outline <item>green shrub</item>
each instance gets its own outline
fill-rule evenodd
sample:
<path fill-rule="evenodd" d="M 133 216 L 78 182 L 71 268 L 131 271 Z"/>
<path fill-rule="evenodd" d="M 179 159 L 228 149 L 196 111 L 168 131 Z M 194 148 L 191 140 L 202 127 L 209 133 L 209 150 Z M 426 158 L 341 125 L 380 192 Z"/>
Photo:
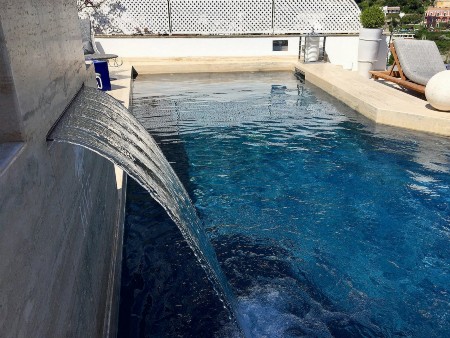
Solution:
<path fill-rule="evenodd" d="M 383 12 L 380 7 L 376 6 L 371 6 L 361 12 L 361 16 L 360 17 L 361 23 L 364 28 L 380 28 L 384 25 L 385 17 Z"/>
<path fill-rule="evenodd" d="M 402 23 L 405 24 L 417 24 L 422 22 L 423 20 L 423 15 L 415 13 L 416 14 L 409 14 L 405 16 L 402 20 Z"/>

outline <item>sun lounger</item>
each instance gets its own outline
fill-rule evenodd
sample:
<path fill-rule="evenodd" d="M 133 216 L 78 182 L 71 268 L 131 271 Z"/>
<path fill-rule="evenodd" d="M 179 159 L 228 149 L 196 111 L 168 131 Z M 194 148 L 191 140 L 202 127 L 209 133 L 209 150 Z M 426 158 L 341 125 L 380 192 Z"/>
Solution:
<path fill-rule="evenodd" d="M 391 44 L 390 49 L 395 61 L 388 71 L 370 71 L 374 79 L 380 78 L 397 84 L 405 88 L 421 93 L 425 93 L 425 87 L 428 81 L 436 74 L 446 69 L 445 65 L 440 55 L 435 42 L 426 40 L 398 39 Z"/>
<path fill-rule="evenodd" d="M 89 17 L 80 19 L 80 25 L 82 38 L 83 50 L 85 56 L 85 60 L 107 60 L 114 59 L 114 66 L 119 66 L 117 62 L 118 55 L 112 54 L 107 54 L 99 52 L 95 44 L 94 35 L 90 18 Z"/>

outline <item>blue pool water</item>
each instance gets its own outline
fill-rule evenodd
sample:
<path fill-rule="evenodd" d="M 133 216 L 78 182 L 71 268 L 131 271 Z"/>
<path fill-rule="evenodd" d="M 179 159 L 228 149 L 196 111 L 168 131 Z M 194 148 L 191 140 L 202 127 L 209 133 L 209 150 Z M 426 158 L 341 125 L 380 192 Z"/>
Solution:
<path fill-rule="evenodd" d="M 212 241 L 222 267 L 238 298 L 239 314 L 254 337 L 450 337 L 450 139 L 387 127 L 376 126 L 316 88 L 301 84 L 290 72 L 265 73 L 164 75 L 140 78 L 135 82 L 133 112 L 155 138 L 185 185 Z M 172 222 L 140 187 L 131 181 L 128 188 L 127 214 L 121 298 L 120 337 L 230 337 L 238 334 L 192 253 Z"/>

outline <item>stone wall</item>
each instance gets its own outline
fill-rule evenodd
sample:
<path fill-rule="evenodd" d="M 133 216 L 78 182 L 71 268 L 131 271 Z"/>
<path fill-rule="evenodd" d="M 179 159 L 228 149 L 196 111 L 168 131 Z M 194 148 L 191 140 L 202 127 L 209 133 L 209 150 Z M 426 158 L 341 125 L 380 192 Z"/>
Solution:
<path fill-rule="evenodd" d="M 69 0 L 0 0 L 0 132 L 0 333 L 6 337 L 89 337 L 114 335 L 117 283 L 120 270 L 124 190 L 116 186 L 116 173 L 112 164 L 95 154 L 77 146 L 47 142 L 45 136 L 85 81 L 86 74 L 81 45 L 75 1 Z"/>

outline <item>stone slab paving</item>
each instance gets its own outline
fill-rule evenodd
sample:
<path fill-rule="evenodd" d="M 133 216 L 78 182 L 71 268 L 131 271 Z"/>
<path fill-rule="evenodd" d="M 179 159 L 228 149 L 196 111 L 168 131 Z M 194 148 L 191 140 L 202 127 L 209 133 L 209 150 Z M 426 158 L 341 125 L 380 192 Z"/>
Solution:
<path fill-rule="evenodd" d="M 129 65 L 125 65 L 118 67 L 109 67 L 110 77 L 115 79 L 111 81 L 111 91 L 107 91 L 108 94 L 112 96 L 118 100 L 127 108 L 129 108 L 131 102 L 132 74 L 132 67 Z"/>
<path fill-rule="evenodd" d="M 210 73 L 217 72 L 272 71 L 276 71 L 293 70 L 297 60 L 297 56 L 275 57 L 266 56 L 262 57 L 188 57 L 166 58 L 121 58 L 125 65 L 131 65 L 141 74 L 187 73 L 201 73 L 206 72 Z"/>
<path fill-rule="evenodd" d="M 306 81 L 322 89 L 373 121 L 377 123 L 446 136 L 450 136 L 450 112 L 443 112 L 433 109 L 425 99 L 413 93 L 404 91 L 392 84 L 381 80 L 377 81 L 363 78 L 355 72 L 345 70 L 341 67 L 327 63 L 313 63 L 307 64 L 286 62 L 278 64 L 279 70 L 291 70 L 296 68 L 305 74 Z M 120 101 L 128 108 L 131 102 L 132 74 L 132 66 L 127 63 L 120 67 L 110 67 L 110 75 L 117 79 L 112 82 L 112 90 L 107 92 Z M 211 71 L 230 71 L 229 67 L 236 71 L 250 70 L 236 62 L 231 68 L 229 64 L 221 64 L 219 59 L 209 65 L 213 68 L 207 70 Z M 156 73 L 165 72 L 176 69 L 171 69 L 170 65 L 160 60 L 152 60 L 152 69 L 142 69 L 144 73 Z M 191 72 L 195 72 L 203 66 L 203 71 L 207 71 L 201 62 L 194 67 L 191 63 L 188 68 L 184 59 L 177 61 Z M 261 65 L 252 70 L 270 70 Z"/>
<path fill-rule="evenodd" d="M 363 115 L 377 123 L 447 136 L 450 136 L 450 112 L 443 112 L 433 109 L 425 99 L 404 91 L 386 82 L 363 78 L 355 72 L 345 70 L 338 66 L 327 63 L 315 63 L 307 64 L 297 63 L 295 67 L 305 74 L 305 80 L 327 92 Z"/>

